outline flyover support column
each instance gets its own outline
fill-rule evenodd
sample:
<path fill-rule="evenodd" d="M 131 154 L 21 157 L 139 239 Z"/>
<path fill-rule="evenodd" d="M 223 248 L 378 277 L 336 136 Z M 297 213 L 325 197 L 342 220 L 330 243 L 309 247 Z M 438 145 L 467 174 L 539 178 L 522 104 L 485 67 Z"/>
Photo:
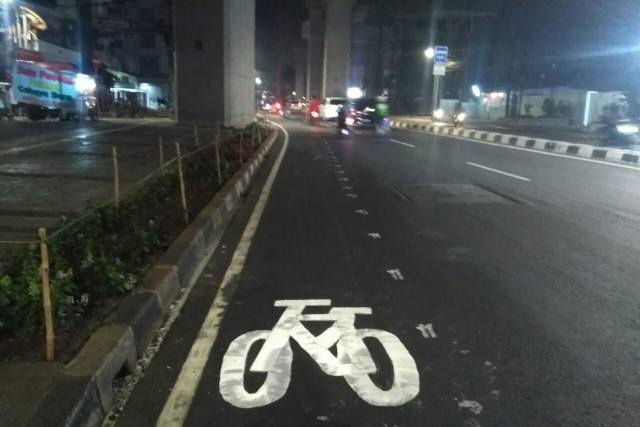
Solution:
<path fill-rule="evenodd" d="M 348 84 L 350 64 L 351 38 L 352 17 L 354 4 L 352 0 L 325 0 L 326 16 L 325 48 L 323 92 L 323 97 L 332 96 L 345 96 Z"/>
<path fill-rule="evenodd" d="M 246 124 L 253 120 L 255 113 L 254 90 L 255 46 L 255 0 L 181 0 L 174 3 L 175 76 L 176 120 L 182 124 L 189 124 L 239 126 Z"/>
<path fill-rule="evenodd" d="M 309 13 L 309 20 L 303 24 L 303 36 L 308 42 L 307 46 L 306 87 L 306 97 L 309 98 L 314 95 L 322 98 L 323 80 L 323 66 L 324 44 L 325 26 L 324 13 L 322 7 L 324 2 L 317 0 L 307 0 L 305 3 Z"/>

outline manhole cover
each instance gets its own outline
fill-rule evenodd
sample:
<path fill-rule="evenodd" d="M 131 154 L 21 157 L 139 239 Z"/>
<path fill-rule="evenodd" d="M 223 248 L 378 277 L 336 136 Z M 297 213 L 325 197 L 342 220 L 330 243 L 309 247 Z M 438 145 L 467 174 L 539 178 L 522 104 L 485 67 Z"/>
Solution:
<path fill-rule="evenodd" d="M 421 184 L 417 185 L 406 186 L 400 189 L 403 194 L 414 200 L 421 199 L 441 203 L 503 203 L 511 201 L 497 193 L 473 184 Z"/>

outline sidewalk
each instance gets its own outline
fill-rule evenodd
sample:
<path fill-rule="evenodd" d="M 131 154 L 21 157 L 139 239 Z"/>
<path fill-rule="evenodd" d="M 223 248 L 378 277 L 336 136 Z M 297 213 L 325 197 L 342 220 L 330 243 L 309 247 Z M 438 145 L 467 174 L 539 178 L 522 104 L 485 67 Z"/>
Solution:
<path fill-rule="evenodd" d="M 449 122 L 440 122 L 434 123 L 430 118 L 422 116 L 393 116 L 391 120 L 391 126 L 397 128 L 404 128 L 465 137 L 527 148 L 573 155 L 596 158 L 603 160 L 621 161 L 637 164 L 640 156 L 640 145 L 605 145 L 598 138 L 596 134 L 578 126 L 552 126 L 516 125 L 495 121 L 484 121 L 468 120 L 463 129 L 454 128 Z"/>

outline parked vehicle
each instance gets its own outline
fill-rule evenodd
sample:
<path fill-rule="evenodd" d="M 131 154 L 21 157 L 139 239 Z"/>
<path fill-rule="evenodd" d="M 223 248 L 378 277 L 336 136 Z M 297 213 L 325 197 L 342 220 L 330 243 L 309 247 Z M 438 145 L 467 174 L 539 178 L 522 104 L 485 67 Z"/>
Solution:
<path fill-rule="evenodd" d="M 26 114 L 28 118 L 35 121 L 50 118 L 59 118 L 60 120 L 83 119 L 87 116 L 93 118 L 97 111 L 94 93 L 96 88 L 96 82 L 92 77 L 57 67 L 56 63 L 48 63 L 43 65 L 20 61 L 16 61 L 13 69 L 12 80 L 12 91 L 13 97 Z"/>

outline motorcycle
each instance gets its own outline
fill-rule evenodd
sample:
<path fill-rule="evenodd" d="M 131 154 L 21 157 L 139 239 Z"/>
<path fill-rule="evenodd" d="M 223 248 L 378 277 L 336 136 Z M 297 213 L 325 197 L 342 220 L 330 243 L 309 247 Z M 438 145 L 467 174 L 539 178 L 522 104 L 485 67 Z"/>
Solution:
<path fill-rule="evenodd" d="M 339 135 L 342 136 L 349 136 L 350 134 L 350 128 L 354 123 L 354 119 L 351 117 L 341 117 L 339 114 L 337 124 L 337 130 Z"/>
<path fill-rule="evenodd" d="M 315 126 L 317 123 L 319 119 L 319 112 L 315 111 L 311 111 L 308 116 L 308 124 L 312 126 Z"/>
<path fill-rule="evenodd" d="M 454 113 L 453 118 L 453 123 L 454 127 L 462 127 L 466 118 L 466 114 L 464 112 L 460 112 L 458 113 Z"/>
<path fill-rule="evenodd" d="M 388 135 L 390 132 L 390 122 L 389 118 L 386 117 L 382 119 L 375 125 L 375 131 L 377 135 Z"/>

